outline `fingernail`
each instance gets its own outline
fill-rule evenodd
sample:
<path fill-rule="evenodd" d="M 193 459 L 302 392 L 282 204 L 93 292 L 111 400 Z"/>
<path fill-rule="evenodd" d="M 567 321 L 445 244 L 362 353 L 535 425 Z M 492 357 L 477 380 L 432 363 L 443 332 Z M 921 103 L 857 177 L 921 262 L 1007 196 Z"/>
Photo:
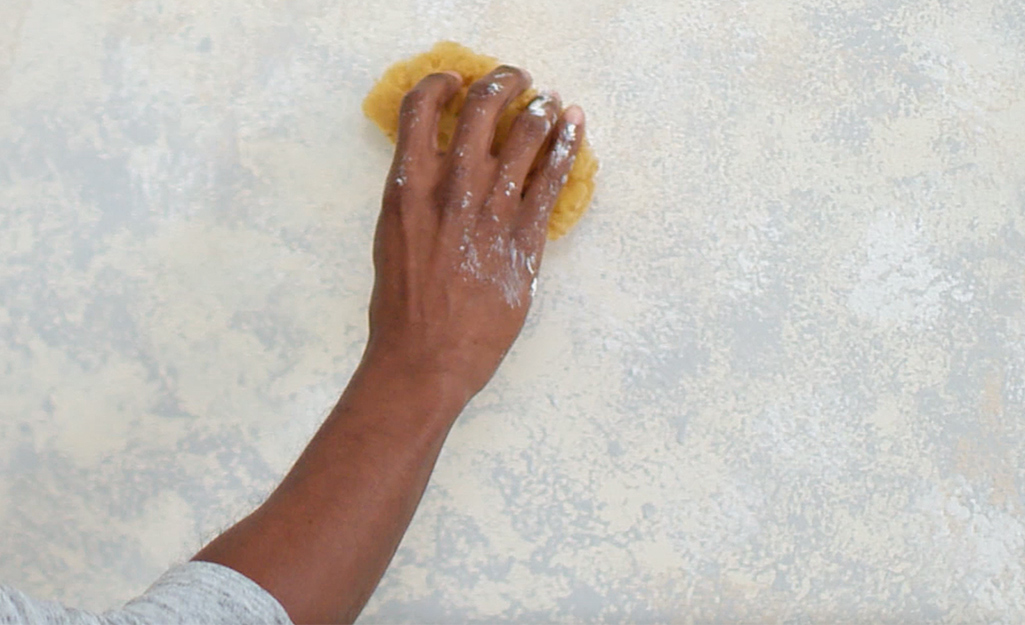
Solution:
<path fill-rule="evenodd" d="M 528 82 L 532 82 L 532 76 L 527 70 L 517 67 L 509 65 L 500 65 L 492 71 L 492 77 L 496 79 L 499 78 L 503 78 L 514 73 L 518 72 L 522 74 Z"/>
<path fill-rule="evenodd" d="M 579 125 L 583 124 L 585 117 L 582 109 L 576 105 L 571 105 L 564 113 L 564 118 L 568 124 Z"/>
<path fill-rule="evenodd" d="M 457 72 L 449 70 L 445 71 L 441 73 L 447 74 L 454 77 L 460 81 L 462 83 L 463 79 L 462 75 Z"/>

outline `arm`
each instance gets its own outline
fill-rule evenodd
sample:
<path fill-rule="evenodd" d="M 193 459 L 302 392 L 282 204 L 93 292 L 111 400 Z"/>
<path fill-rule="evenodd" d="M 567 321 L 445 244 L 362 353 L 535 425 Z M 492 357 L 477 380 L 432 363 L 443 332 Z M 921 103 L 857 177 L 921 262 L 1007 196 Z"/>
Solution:
<path fill-rule="evenodd" d="M 428 76 L 404 98 L 396 153 L 386 187 L 374 245 L 375 285 L 370 306 L 370 333 L 363 359 L 340 400 L 284 480 L 263 505 L 201 550 L 194 559 L 222 564 L 244 574 L 275 596 L 295 622 L 351 622 L 356 618 L 385 571 L 418 504 L 449 429 L 467 401 L 487 383 L 522 327 L 531 300 L 532 285 L 543 251 L 548 216 L 582 139 L 583 111 L 573 106 L 560 117 L 557 96 L 542 96 L 517 118 L 499 155 L 491 149 L 498 118 L 505 106 L 530 85 L 529 75 L 514 68 L 502 67 L 472 86 L 449 151 L 437 147 L 438 113 L 462 85 L 459 75 L 445 73 Z"/>

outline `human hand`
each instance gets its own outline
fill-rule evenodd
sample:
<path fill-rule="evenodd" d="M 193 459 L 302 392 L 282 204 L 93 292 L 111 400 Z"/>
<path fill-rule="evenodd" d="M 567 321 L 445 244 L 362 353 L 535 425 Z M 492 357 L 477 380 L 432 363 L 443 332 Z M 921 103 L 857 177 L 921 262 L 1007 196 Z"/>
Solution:
<path fill-rule="evenodd" d="M 453 394 L 460 408 L 488 382 L 522 327 L 532 298 L 544 247 L 547 221 L 583 138 L 583 111 L 573 105 L 560 116 L 558 95 L 540 95 L 514 120 L 505 143 L 496 154 L 492 148 L 498 120 L 506 106 L 531 85 L 528 73 L 502 65 L 470 87 L 452 142 L 444 152 L 437 146 L 439 112 L 463 85 L 456 73 L 433 74 L 423 79 L 403 100 L 395 156 L 386 187 L 374 245 L 375 284 L 370 305 L 370 335 L 364 361 L 383 362 L 397 374 L 429 379 Z"/>

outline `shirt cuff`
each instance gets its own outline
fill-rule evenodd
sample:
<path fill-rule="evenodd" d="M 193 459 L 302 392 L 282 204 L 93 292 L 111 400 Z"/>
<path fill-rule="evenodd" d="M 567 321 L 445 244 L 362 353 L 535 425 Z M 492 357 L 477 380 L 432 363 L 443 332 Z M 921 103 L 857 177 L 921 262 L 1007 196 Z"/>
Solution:
<path fill-rule="evenodd" d="M 210 562 L 192 561 L 172 568 L 166 572 L 143 594 L 127 603 L 121 611 L 146 623 L 205 624 L 260 624 L 293 625 L 286 611 L 272 595 L 246 576 L 228 567 Z"/>

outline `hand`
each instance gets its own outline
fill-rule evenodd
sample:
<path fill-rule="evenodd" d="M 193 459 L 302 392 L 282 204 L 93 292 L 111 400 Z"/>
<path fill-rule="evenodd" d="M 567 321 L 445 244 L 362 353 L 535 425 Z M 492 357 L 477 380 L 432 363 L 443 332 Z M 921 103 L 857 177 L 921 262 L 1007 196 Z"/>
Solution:
<path fill-rule="evenodd" d="M 394 373 L 428 378 L 454 394 L 460 408 L 488 382 L 522 327 L 533 295 L 544 246 L 548 217 L 583 138 L 583 111 L 572 106 L 561 115 L 558 95 L 540 95 L 513 121 L 507 140 L 497 153 L 492 149 L 497 123 L 505 107 L 531 85 L 530 75 L 514 67 L 501 66 L 470 87 L 451 145 L 445 151 L 439 150 L 437 126 L 440 112 L 463 84 L 458 73 L 430 74 L 407 94 L 402 104 L 396 152 L 386 187 L 374 245 L 375 283 L 370 306 L 370 336 L 364 361 L 385 362 Z"/>

